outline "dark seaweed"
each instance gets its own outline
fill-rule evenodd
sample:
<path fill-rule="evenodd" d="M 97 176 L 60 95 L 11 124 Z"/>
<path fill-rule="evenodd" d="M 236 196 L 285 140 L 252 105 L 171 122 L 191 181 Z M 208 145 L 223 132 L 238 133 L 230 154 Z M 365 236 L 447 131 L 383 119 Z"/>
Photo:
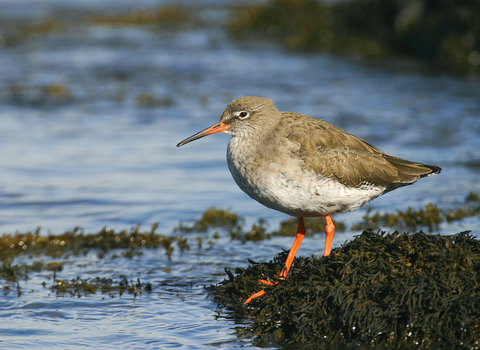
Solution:
<path fill-rule="evenodd" d="M 272 287 L 267 287 L 256 282 L 259 278 L 275 280 L 285 261 L 287 252 L 283 252 L 268 263 L 252 263 L 247 269 L 236 269 L 235 274 L 227 270 L 227 278 L 218 284 L 209 287 L 209 294 L 229 316 L 239 322 L 248 318 L 252 322 L 239 334 L 254 334 L 255 344 L 261 346 L 272 345 L 289 348 L 327 348 L 344 349 L 348 348 L 385 349 L 478 349 L 480 336 L 480 241 L 467 232 L 449 236 L 431 235 L 420 232 L 413 234 L 386 233 L 366 230 L 352 241 L 332 250 L 329 257 L 297 257 L 287 279 Z M 267 291 L 265 295 L 255 300 L 246 307 L 243 303 L 248 297 L 263 288 Z"/>

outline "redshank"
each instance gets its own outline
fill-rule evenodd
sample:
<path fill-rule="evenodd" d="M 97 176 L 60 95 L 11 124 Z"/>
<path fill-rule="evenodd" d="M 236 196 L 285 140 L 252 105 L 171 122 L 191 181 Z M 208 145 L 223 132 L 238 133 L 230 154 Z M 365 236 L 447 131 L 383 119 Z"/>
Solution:
<path fill-rule="evenodd" d="M 324 252 L 325 256 L 330 254 L 335 227 L 330 216 L 335 213 L 353 211 L 375 198 L 399 187 L 412 184 L 420 178 L 441 172 L 441 167 L 414 162 L 388 155 L 361 139 L 325 121 L 293 112 L 279 112 L 270 99 L 251 96 L 237 98 L 229 104 L 221 116 L 220 122 L 178 143 L 177 147 L 211 134 L 221 132 L 231 135 L 227 150 L 227 160 L 229 169 L 237 185 L 252 198 L 268 207 L 298 218 L 296 237 L 279 277 L 285 279 L 292 265 L 294 258 L 306 232 L 303 218 L 324 216 L 326 221 L 325 229 L 326 237 Z M 265 293 L 262 289 L 245 301 L 246 304 Z M 262 284 L 271 285 L 277 284 L 264 280 L 259 280 Z"/>

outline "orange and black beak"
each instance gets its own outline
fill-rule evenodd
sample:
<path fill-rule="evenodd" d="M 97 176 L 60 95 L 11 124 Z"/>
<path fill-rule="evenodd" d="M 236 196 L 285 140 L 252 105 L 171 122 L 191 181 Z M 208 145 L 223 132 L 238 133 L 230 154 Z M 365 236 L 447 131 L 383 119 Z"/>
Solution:
<path fill-rule="evenodd" d="M 220 122 L 216 124 L 202 131 L 201 131 L 186 139 L 177 144 L 177 148 L 184 145 L 190 142 L 201 138 L 208 135 L 220 132 L 226 131 L 228 125 L 223 123 L 224 122 Z"/>

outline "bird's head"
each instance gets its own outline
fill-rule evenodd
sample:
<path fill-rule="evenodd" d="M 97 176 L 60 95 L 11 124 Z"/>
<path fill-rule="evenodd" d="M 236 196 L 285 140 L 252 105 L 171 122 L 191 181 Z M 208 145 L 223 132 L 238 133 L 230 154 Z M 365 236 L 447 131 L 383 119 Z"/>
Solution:
<path fill-rule="evenodd" d="M 280 114 L 274 105 L 272 100 L 264 98 L 252 96 L 247 96 L 236 99 L 229 104 L 223 113 L 220 122 L 184 140 L 177 144 L 178 147 L 195 140 L 214 133 L 222 132 L 233 136 L 246 137 L 250 135 L 258 135 L 263 130 L 269 129 L 270 125 L 276 124 Z"/>

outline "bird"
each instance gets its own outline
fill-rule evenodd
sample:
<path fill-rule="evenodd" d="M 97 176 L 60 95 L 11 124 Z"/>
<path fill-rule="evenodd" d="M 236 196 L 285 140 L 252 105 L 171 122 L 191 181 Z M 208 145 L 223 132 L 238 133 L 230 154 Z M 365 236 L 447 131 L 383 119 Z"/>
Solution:
<path fill-rule="evenodd" d="M 220 133 L 231 135 L 228 145 L 226 155 L 228 167 L 235 182 L 249 196 L 265 206 L 297 218 L 298 222 L 295 239 L 279 276 L 279 280 L 285 280 L 291 268 L 296 254 L 306 233 L 304 217 L 325 217 L 325 239 L 324 256 L 328 256 L 331 251 L 335 226 L 330 216 L 337 213 L 353 211 L 374 199 L 397 188 L 413 184 L 418 179 L 442 172 L 440 167 L 407 160 L 387 154 L 360 138 L 326 121 L 298 113 L 278 110 L 271 99 L 253 96 L 245 96 L 233 100 L 225 109 L 218 123 L 195 134 L 178 143 L 178 147 L 211 134 Z M 245 305 L 266 293 L 263 289 L 244 300 Z M 273 286 L 279 283 L 265 280 L 258 280 L 261 284 Z"/>

